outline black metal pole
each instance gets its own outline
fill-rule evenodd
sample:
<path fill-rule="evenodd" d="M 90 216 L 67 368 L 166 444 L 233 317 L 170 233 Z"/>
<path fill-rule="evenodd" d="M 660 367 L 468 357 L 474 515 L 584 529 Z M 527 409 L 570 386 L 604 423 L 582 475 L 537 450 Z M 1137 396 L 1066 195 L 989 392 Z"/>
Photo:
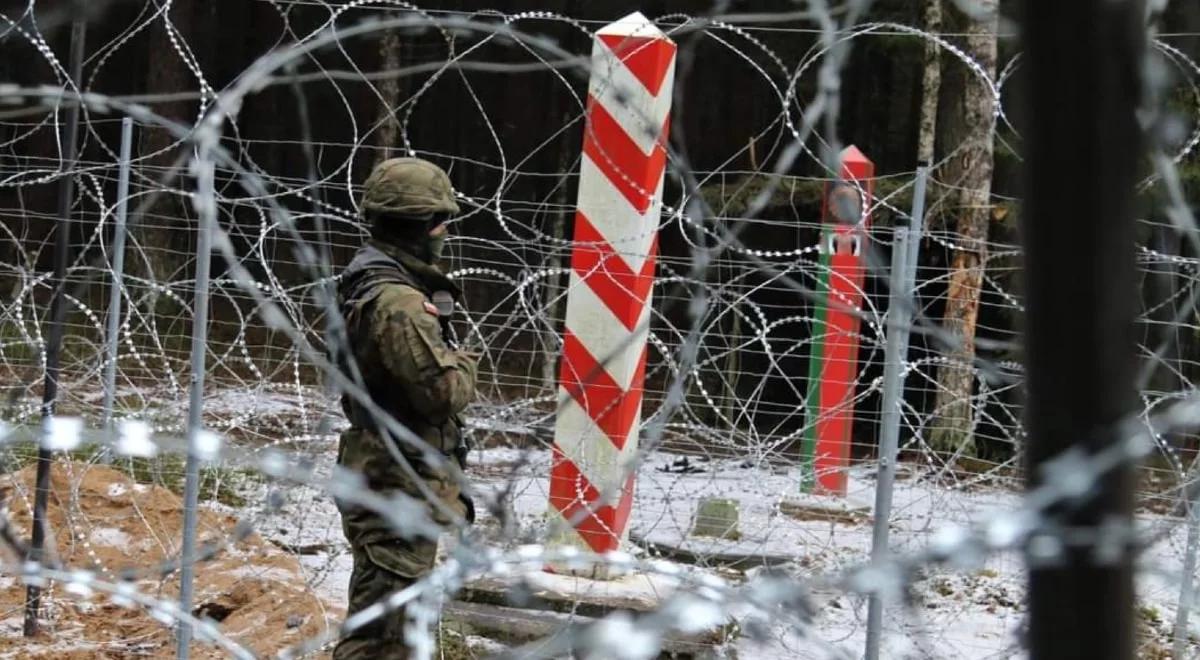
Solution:
<path fill-rule="evenodd" d="M 59 192 L 54 261 L 54 290 L 46 349 L 42 414 L 44 424 L 54 413 L 60 370 L 60 354 L 64 336 L 66 272 L 70 257 L 71 209 L 74 196 L 74 170 L 77 157 L 76 151 L 80 106 L 73 98 L 66 109 L 62 140 L 63 175 L 59 181 Z M 27 561 L 41 562 L 46 534 L 46 515 L 50 482 L 51 453 L 43 447 L 38 452 L 32 535 Z M 72 25 L 70 49 L 70 80 L 77 86 L 82 84 L 82 65 L 86 31 L 86 20 L 80 8 Z M 27 590 L 24 619 L 24 636 L 34 636 L 38 631 L 41 588 L 31 583 Z"/>
<path fill-rule="evenodd" d="M 1134 188 L 1141 153 L 1141 133 L 1134 113 L 1140 99 L 1145 37 L 1143 3 L 1139 0 L 1024 0 L 1022 32 L 1028 88 L 1026 209 L 1021 218 L 1026 251 L 1027 303 L 1026 347 L 1029 481 L 1035 487 L 1045 478 L 1038 468 L 1070 447 L 1093 453 L 1112 445 L 1120 436 L 1120 423 L 1135 408 L 1133 319 L 1135 315 Z M 1054 533 L 1062 551 L 1050 554 L 1035 540 L 1030 543 L 1029 641 L 1032 660 L 1128 660 L 1134 653 L 1132 561 L 1129 552 L 1098 553 L 1096 540 L 1101 534 L 1128 531 L 1131 525 L 1133 465 L 1125 465 L 1106 475 L 1084 501 L 1050 512 L 1061 525 Z"/>

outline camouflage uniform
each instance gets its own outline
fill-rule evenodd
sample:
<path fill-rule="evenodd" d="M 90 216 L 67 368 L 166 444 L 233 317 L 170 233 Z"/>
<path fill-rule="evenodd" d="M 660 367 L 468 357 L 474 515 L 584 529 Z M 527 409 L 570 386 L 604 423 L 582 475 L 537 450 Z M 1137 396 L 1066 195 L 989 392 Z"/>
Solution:
<path fill-rule="evenodd" d="M 457 213 L 448 178 L 436 165 L 416 159 L 393 159 L 381 163 L 367 180 L 362 207 L 373 224 L 373 237 L 344 271 L 339 288 L 339 299 L 355 361 L 373 401 L 447 459 L 445 467 L 432 466 L 417 449 L 398 439 L 395 444 L 425 483 L 448 509 L 469 522 L 475 517 L 472 504 L 459 487 L 464 454 L 459 415 L 475 395 L 476 365 L 474 358 L 451 347 L 443 333 L 449 312 L 445 303 L 458 297 L 458 288 L 434 265 L 440 252 L 429 234 L 431 215 Z M 350 615 L 409 585 L 434 567 L 437 541 L 404 537 L 374 512 L 339 502 L 344 532 L 352 548 L 354 565 L 349 587 Z M 401 491 L 422 500 L 424 496 L 393 458 L 380 431 L 362 407 L 346 395 L 341 402 L 351 427 L 341 435 L 337 463 L 361 474 L 374 492 L 385 494 Z M 333 653 L 335 660 L 366 658 L 406 658 L 404 610 L 397 610 L 343 639 Z M 454 521 L 436 506 L 426 505 L 432 519 L 447 526 Z"/>

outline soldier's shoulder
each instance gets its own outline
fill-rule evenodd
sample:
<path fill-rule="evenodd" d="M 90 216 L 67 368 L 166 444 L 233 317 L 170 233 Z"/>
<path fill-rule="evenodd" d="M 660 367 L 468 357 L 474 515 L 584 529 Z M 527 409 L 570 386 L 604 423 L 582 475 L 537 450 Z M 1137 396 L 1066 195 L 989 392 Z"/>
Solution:
<path fill-rule="evenodd" d="M 409 285 L 397 283 L 391 283 L 381 287 L 376 304 L 377 310 L 388 316 L 399 313 L 413 316 L 436 315 L 436 308 L 421 291 Z"/>

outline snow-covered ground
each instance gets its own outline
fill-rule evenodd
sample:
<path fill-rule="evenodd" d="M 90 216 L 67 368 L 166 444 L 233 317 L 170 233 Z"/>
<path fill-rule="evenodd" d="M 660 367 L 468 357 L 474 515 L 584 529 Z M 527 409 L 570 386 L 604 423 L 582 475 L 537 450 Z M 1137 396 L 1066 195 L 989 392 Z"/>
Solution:
<path fill-rule="evenodd" d="M 704 564 L 706 556 L 738 554 L 788 559 L 784 569 L 799 580 L 811 579 L 818 613 L 811 627 L 795 628 L 777 623 L 764 643 L 745 638 L 734 642 L 740 658 L 798 658 L 862 657 L 868 608 L 864 597 L 836 590 L 830 583 L 848 568 L 865 564 L 870 554 L 874 478 L 867 467 L 852 470 L 845 504 L 800 494 L 800 468 L 690 459 L 686 471 L 679 472 L 681 456 L 658 452 L 639 471 L 630 531 L 633 538 L 659 546 L 683 548 Z M 912 586 L 912 599 L 905 605 L 890 603 L 885 613 L 884 657 L 1024 658 L 1019 642 L 1024 614 L 1024 570 L 1020 557 L 1011 554 L 990 557 L 968 571 L 929 567 Z M 942 486 L 912 474 L 897 482 L 890 528 L 893 552 L 904 554 L 919 551 L 943 526 L 969 524 L 1020 506 L 1020 494 L 995 486 L 976 485 L 966 490 Z M 350 565 L 335 508 L 326 496 L 306 487 L 288 490 L 284 509 L 258 521 L 263 535 L 298 550 L 311 584 L 333 604 L 343 604 Z M 518 525 L 510 544 L 540 542 L 545 528 L 550 455 L 544 450 L 490 449 L 473 452 L 470 473 L 482 499 L 508 493 L 507 507 Z M 1139 572 L 1139 605 L 1146 624 L 1165 646 L 1177 602 L 1184 532 L 1178 525 L 1141 558 L 1148 570 Z M 698 500 L 708 497 L 730 498 L 739 504 L 738 540 L 689 536 Z M 860 514 L 822 517 L 819 510 L 840 507 Z M 789 502 L 807 505 L 806 514 L 789 515 Z M 496 526 L 483 507 L 479 507 L 481 527 Z M 325 462 L 333 459 L 332 439 L 327 451 L 317 453 Z M 1142 523 L 1160 525 L 1164 519 L 1146 516 Z M 631 544 L 634 554 L 644 552 Z"/>
<path fill-rule="evenodd" d="M 831 586 L 849 568 L 863 565 L 870 555 L 875 484 L 871 464 L 852 469 L 844 501 L 802 495 L 798 466 L 686 456 L 657 451 L 640 467 L 630 528 L 631 538 L 658 548 L 681 548 L 703 568 L 716 570 L 710 557 L 736 555 L 769 558 L 796 578 L 812 585 L 818 612 L 812 626 L 803 629 L 777 624 L 765 644 L 743 638 L 735 643 L 741 657 L 790 658 L 862 657 L 867 617 L 866 599 Z M 1025 570 L 1019 555 L 990 556 L 967 571 L 931 566 L 911 585 L 912 598 L 906 604 L 890 603 L 885 611 L 884 657 L 1023 658 L 1020 641 L 1024 617 Z M 318 391 L 278 385 L 249 389 L 216 389 L 205 402 L 211 428 L 240 431 L 238 441 L 252 447 L 274 446 L 314 458 L 319 470 L 328 470 L 336 451 L 336 431 L 341 419 Z M 310 585 L 334 607 L 344 607 L 351 563 L 334 504 L 322 491 L 306 487 L 284 487 L 282 509 L 266 513 L 266 488 L 247 497 L 249 505 L 236 513 L 250 517 L 262 535 L 297 555 Z M 1021 506 L 1020 492 L 985 480 L 966 485 L 936 480 L 908 465 L 896 485 L 890 529 L 892 551 L 903 555 L 919 552 L 941 528 L 978 522 Z M 545 537 L 550 455 L 546 450 L 493 449 L 472 452 L 469 472 L 482 500 L 506 494 L 504 505 L 517 525 L 502 537 L 485 506 L 479 506 L 479 526 L 507 545 L 541 542 Z M 1138 603 L 1143 635 L 1167 649 L 1179 595 L 1186 529 L 1158 515 L 1139 514 L 1139 523 L 1168 530 L 1139 558 Z M 697 503 L 706 497 L 737 501 L 739 516 L 737 541 L 690 536 Z M 532 442 L 519 423 L 502 429 L 494 419 L 475 420 L 480 430 Z M 152 411 L 163 420 L 182 419 L 186 402 L 158 402 Z M 313 432 L 323 419 L 334 424 L 324 432 Z M 849 515 L 820 515 L 821 510 L 840 509 Z M 634 554 L 648 554 L 636 544 L 629 545 Z M 1190 634 L 1200 636 L 1195 620 Z"/>

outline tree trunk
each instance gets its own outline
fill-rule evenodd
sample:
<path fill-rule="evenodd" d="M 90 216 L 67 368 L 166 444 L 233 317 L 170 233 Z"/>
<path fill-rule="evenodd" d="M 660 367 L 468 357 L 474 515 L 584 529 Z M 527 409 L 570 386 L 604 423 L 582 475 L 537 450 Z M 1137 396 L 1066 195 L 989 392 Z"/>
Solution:
<path fill-rule="evenodd" d="M 922 99 L 920 109 L 917 155 L 918 164 L 931 164 L 934 158 L 939 90 L 941 85 L 941 46 L 927 39 L 924 43 L 924 67 L 922 81 Z M 923 13 L 925 31 L 932 33 L 940 32 L 942 24 L 942 0 L 926 0 Z"/>
<path fill-rule="evenodd" d="M 728 349 L 723 370 L 724 398 L 722 405 L 724 415 L 731 425 L 730 435 L 736 434 L 738 427 L 739 384 L 741 372 L 742 319 L 737 306 L 730 310 L 730 327 L 725 333 L 725 339 Z"/>
<path fill-rule="evenodd" d="M 190 227 L 191 201 L 170 192 L 163 192 L 130 227 L 130 235 L 136 250 L 129 256 L 129 274 L 162 284 L 177 278 L 178 271 L 186 261 L 182 253 L 188 249 L 186 242 L 173 240 L 181 226 Z M 199 89 L 199 84 L 178 51 L 168 31 L 168 20 L 185 36 L 189 34 L 194 12 L 194 0 L 174 0 L 168 16 L 158 15 L 150 28 L 145 89 L 147 94 L 170 94 Z M 145 178 L 158 184 L 166 172 L 185 153 L 178 144 L 180 139 L 163 128 L 148 125 L 140 127 L 139 154 L 144 158 Z M 186 125 L 194 124 L 198 109 L 193 101 L 172 101 L 156 104 L 154 110 L 164 118 Z M 148 287 L 142 300 L 148 310 L 155 310 L 160 298 L 153 287 Z M 178 176 L 166 184 L 169 189 L 187 189 L 183 176 L 187 170 L 184 166 Z M 160 302 L 171 305 L 170 298 L 163 296 Z"/>
<path fill-rule="evenodd" d="M 396 115 L 396 109 L 400 104 L 400 78 L 388 77 L 379 82 L 379 95 L 383 97 L 383 102 L 379 107 L 378 126 L 378 140 L 379 150 L 376 162 L 382 162 L 395 155 L 397 149 L 401 149 L 400 140 L 400 120 Z M 385 30 L 383 36 L 379 38 L 379 58 L 380 70 L 393 73 L 401 70 L 401 51 L 400 32 L 393 30 Z"/>
<path fill-rule="evenodd" d="M 946 351 L 948 361 L 939 368 L 935 420 L 931 427 L 930 443 L 936 452 L 956 452 L 972 458 L 975 454 L 972 398 L 975 382 L 975 337 L 991 210 L 990 204 L 993 158 L 994 98 L 960 61 L 951 62 L 944 89 L 948 94 L 948 120 L 943 134 L 945 151 L 958 151 L 946 164 L 941 180 L 955 190 L 954 209 L 958 216 L 953 257 L 943 327 L 952 344 Z M 953 31 L 964 34 L 963 49 L 993 79 L 996 71 L 998 22 L 996 0 L 989 0 L 981 7 L 990 13 L 984 19 L 972 20 L 953 7 L 949 9 Z"/>
<path fill-rule="evenodd" d="M 558 171 L 563 178 L 558 183 L 559 188 L 554 195 L 554 203 L 548 206 L 552 218 L 549 233 L 551 239 L 549 255 L 545 259 L 545 269 L 556 270 L 562 268 L 563 252 L 570 252 L 558 242 L 566 238 L 566 220 L 573 202 L 567 175 L 572 163 L 571 153 L 565 148 L 560 151 Z M 564 282 L 567 276 L 556 274 L 546 277 L 543 286 L 543 292 L 545 312 L 553 327 L 557 327 L 565 305 Z M 542 378 L 545 389 L 551 393 L 557 392 L 558 382 L 558 357 L 562 348 L 561 343 L 554 341 L 543 341 Z M 563 118 L 564 123 L 570 119 L 565 114 Z"/>

